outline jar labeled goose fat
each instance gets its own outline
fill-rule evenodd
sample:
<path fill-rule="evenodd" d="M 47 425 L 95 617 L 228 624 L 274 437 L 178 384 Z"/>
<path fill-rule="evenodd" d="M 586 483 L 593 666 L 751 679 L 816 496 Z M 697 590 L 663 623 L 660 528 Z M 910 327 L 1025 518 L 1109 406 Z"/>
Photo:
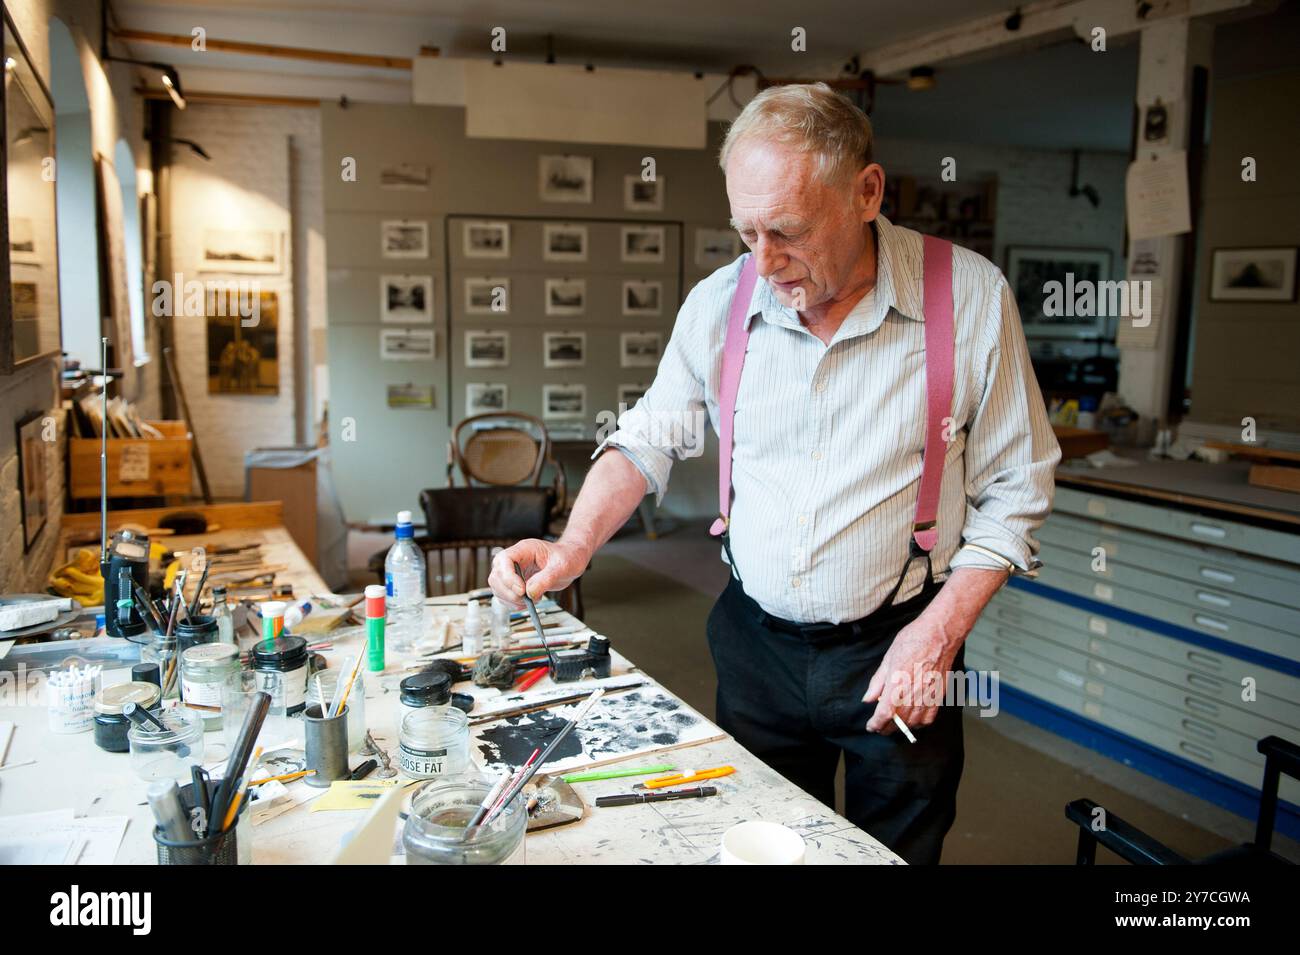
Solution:
<path fill-rule="evenodd" d="M 468 718 L 464 712 L 454 707 L 427 707 L 409 712 L 402 720 L 400 732 L 399 765 L 405 775 L 418 779 L 438 779 L 463 773 L 469 766 L 469 741 Z"/>
<path fill-rule="evenodd" d="M 221 728 L 221 713 L 223 689 L 226 683 L 240 668 L 239 649 L 234 645 L 222 643 L 204 643 L 186 648 L 181 655 L 181 673 L 182 699 L 186 706 L 201 713 L 207 731 Z"/>

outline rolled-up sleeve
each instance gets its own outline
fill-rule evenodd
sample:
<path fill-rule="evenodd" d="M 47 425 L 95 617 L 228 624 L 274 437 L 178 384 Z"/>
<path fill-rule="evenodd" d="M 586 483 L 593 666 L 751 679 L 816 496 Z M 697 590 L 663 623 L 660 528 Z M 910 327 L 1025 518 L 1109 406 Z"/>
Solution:
<path fill-rule="evenodd" d="M 968 505 L 962 547 L 950 562 L 950 567 L 983 567 L 1031 573 L 1039 567 L 1037 542 L 1033 535 L 1050 512 L 1054 491 L 1054 475 L 1061 451 L 1051 427 L 1031 364 L 1015 300 L 1004 279 L 989 297 L 989 308 L 980 353 L 988 356 L 980 400 L 968 427 L 965 454 Z"/>
<path fill-rule="evenodd" d="M 598 443 L 593 459 L 612 447 L 624 454 L 643 475 L 648 493 L 653 493 L 658 504 L 666 491 L 673 462 L 702 454 L 708 426 L 704 375 L 699 363 L 708 346 L 708 304 L 714 296 L 702 296 L 698 285 L 687 297 L 680 310 L 672 333 L 651 386 L 637 403 L 618 417 L 618 429 Z"/>

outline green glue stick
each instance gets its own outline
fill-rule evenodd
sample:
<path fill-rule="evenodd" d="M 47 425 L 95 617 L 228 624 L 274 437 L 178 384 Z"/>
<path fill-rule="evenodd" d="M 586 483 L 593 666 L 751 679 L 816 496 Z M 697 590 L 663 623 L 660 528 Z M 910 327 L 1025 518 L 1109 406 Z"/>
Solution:
<path fill-rule="evenodd" d="M 382 672 L 385 667 L 385 657 L 384 634 L 386 606 L 385 608 L 386 588 L 382 585 L 367 585 L 365 592 L 365 608 L 367 632 L 368 669 L 372 672 Z"/>

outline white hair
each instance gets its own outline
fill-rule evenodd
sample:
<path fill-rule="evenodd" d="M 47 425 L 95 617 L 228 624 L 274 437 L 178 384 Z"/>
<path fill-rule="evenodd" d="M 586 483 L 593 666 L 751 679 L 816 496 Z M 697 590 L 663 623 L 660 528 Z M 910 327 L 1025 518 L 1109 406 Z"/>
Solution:
<path fill-rule="evenodd" d="M 872 161 L 873 135 L 870 121 L 864 112 L 824 83 L 788 84 L 768 88 L 751 100 L 729 128 L 721 148 L 719 163 L 724 170 L 731 152 L 742 142 L 756 140 L 789 146 L 816 157 L 818 176 L 827 184 L 846 181 Z"/>

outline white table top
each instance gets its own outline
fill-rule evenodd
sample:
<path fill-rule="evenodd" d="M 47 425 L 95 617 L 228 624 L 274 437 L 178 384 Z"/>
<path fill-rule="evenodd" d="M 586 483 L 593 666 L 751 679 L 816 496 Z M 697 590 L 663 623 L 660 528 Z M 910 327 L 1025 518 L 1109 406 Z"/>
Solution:
<path fill-rule="evenodd" d="M 682 767 L 734 766 L 736 774 L 709 782 L 721 791 L 716 797 L 595 810 L 596 796 L 628 791 L 635 778 L 572 784 L 588 806 L 586 817 L 576 823 L 527 836 L 527 862 L 535 864 L 613 863 L 618 864 L 716 863 L 722 832 L 741 821 L 760 819 L 786 824 L 804 836 L 809 864 L 904 864 L 893 852 L 772 770 L 729 737 L 664 754 L 663 761 Z M 44 699 L 38 696 L 28 705 L 9 705 L 14 697 L 0 694 L 0 720 L 17 724 L 6 762 L 11 768 L 0 770 L 0 817 L 71 807 L 78 816 L 127 816 L 131 819 L 115 861 L 120 864 L 154 864 L 151 812 L 144 803 L 145 784 L 132 774 L 129 755 L 100 751 L 90 732 L 66 736 L 49 733 Z M 253 861 L 257 864 L 323 863 L 330 859 L 343 837 L 362 822 L 362 811 L 310 812 L 308 802 L 253 827 Z M 398 684 L 407 673 L 402 655 L 390 651 L 384 673 L 366 673 L 366 718 L 369 729 L 396 764 Z M 335 668 L 364 645 L 364 630 L 354 627 L 336 632 L 333 649 L 323 652 Z M 221 732 L 206 734 L 207 767 L 217 769 L 225 755 Z M 129 670 L 105 673 L 105 684 L 129 678 Z M 530 693 L 555 688 L 549 677 L 542 679 Z M 288 783 L 291 793 L 307 793 L 305 782 Z M 659 756 L 640 756 L 631 765 L 659 762 Z M 34 759 L 34 765 L 13 765 Z"/>

